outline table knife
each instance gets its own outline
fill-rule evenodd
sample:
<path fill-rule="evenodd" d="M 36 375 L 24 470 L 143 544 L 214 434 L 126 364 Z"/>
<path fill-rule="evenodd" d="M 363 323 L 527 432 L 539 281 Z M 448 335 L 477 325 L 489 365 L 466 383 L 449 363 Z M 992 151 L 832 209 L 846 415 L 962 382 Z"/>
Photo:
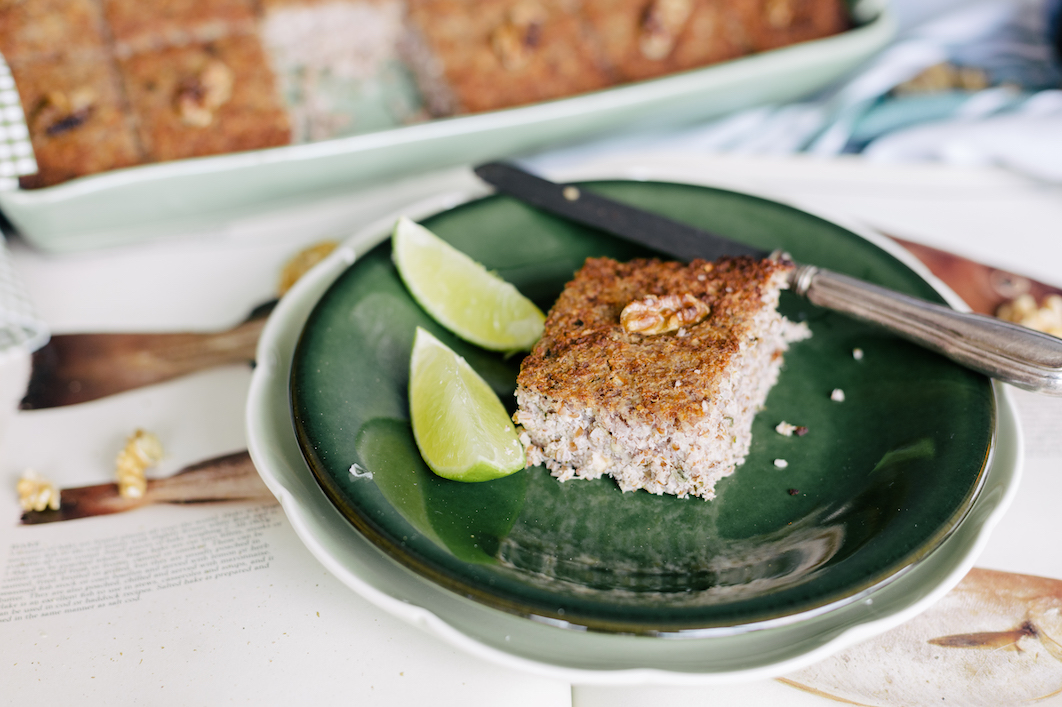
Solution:
<path fill-rule="evenodd" d="M 797 263 L 789 279 L 790 289 L 814 304 L 882 327 L 902 337 L 937 352 L 962 365 L 1002 381 L 1030 391 L 1062 396 L 1062 340 L 1036 331 L 987 316 L 960 312 L 809 264 Z M 748 245 L 610 199 L 576 184 L 556 184 L 508 163 L 493 162 L 474 167 L 475 174 L 498 190 L 541 210 L 646 246 L 679 260 L 699 258 L 713 260 L 721 256 L 745 255 L 763 258 L 770 254 Z"/>

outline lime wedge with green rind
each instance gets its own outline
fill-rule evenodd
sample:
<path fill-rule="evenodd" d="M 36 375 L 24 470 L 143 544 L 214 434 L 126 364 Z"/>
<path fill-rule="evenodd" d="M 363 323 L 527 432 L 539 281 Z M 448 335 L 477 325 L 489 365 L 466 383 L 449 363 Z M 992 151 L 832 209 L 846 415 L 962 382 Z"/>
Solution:
<path fill-rule="evenodd" d="M 403 281 L 417 303 L 439 323 L 463 339 L 484 348 L 496 351 L 529 350 L 541 335 L 545 317 L 541 310 L 514 287 L 419 224 L 403 216 L 395 226 L 392 243 L 394 262 Z"/>
<path fill-rule="evenodd" d="M 410 365 L 409 397 L 411 421 L 415 440 L 424 460 L 432 471 L 445 478 L 467 482 L 485 481 L 509 475 L 525 467 L 525 456 L 514 426 L 499 398 L 482 378 L 463 359 L 424 329 L 417 327 Z"/>

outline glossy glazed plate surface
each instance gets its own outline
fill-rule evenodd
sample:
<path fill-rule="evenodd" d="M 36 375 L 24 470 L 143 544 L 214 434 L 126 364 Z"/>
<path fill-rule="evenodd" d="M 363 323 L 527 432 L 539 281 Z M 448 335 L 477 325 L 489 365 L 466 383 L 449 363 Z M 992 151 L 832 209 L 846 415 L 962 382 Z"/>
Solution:
<path fill-rule="evenodd" d="M 780 309 L 792 319 L 807 322 L 815 335 L 788 352 L 784 372 L 754 424 L 752 452 L 735 475 L 721 482 L 714 501 L 621 493 L 610 479 L 559 483 L 539 467 L 484 484 L 461 484 L 434 477 L 420 459 L 407 422 L 407 368 L 415 326 L 424 326 L 458 350 L 509 402 L 519 362 L 466 345 L 439 327 L 411 300 L 394 270 L 386 241 L 362 256 L 324 292 L 306 324 L 292 367 L 291 388 L 296 434 L 313 474 L 335 506 L 375 546 L 426 579 L 493 608 L 561 626 L 646 635 L 718 636 L 788 624 L 855 602 L 905 572 L 940 544 L 972 508 L 985 477 L 996 423 L 995 395 L 988 380 L 913 345 L 785 294 Z M 924 298 L 942 301 L 939 294 L 903 262 L 842 227 L 785 205 L 733 192 L 676 184 L 616 182 L 589 185 L 610 196 L 769 250 L 782 247 L 800 261 L 820 265 Z M 606 255 L 626 259 L 648 252 L 535 211 L 506 197 L 493 196 L 439 213 L 424 222 L 434 231 L 514 284 L 546 310 L 586 256 Z M 783 420 L 810 428 L 805 437 L 781 437 L 772 428 Z M 843 404 L 829 398 L 836 387 L 845 391 Z"/>
<path fill-rule="evenodd" d="M 968 516 L 939 548 L 896 579 L 860 600 L 789 625 L 729 635 L 715 635 L 676 641 L 617 634 L 572 631 L 500 611 L 447 590 L 391 559 L 353 528 L 321 490 L 305 462 L 293 430 L 289 400 L 290 365 L 306 320 L 325 292 L 355 259 L 386 237 L 394 217 L 367 226 L 301 281 L 277 306 L 261 337 L 247 408 L 248 445 L 257 469 L 282 505 L 293 528 L 310 552 L 331 572 L 361 597 L 393 616 L 418 627 L 481 660 L 579 684 L 707 685 L 774 676 L 806 666 L 850 645 L 871 638 L 910 619 L 938 600 L 968 572 L 1016 491 L 1020 476 L 1021 440 L 1013 407 L 1004 386 L 995 385 L 998 404 L 996 443 L 984 485 Z M 402 212 L 421 219 L 455 204 L 450 193 L 408 207 Z M 882 237 L 865 231 L 862 235 L 919 270 L 918 261 Z M 942 290 L 953 305 L 962 305 L 954 295 Z"/>
<path fill-rule="evenodd" d="M 686 124 L 757 104 L 795 100 L 833 82 L 880 50 L 893 36 L 895 25 L 882 0 L 861 0 L 852 10 L 858 26 L 842 34 L 692 71 L 569 98 L 483 114 L 463 116 L 321 142 L 141 166 L 87 177 L 46 189 L 0 192 L 0 208 L 34 246 L 51 251 L 82 250 L 206 230 L 270 209 L 292 207 L 388 179 L 542 149 L 622 129 Z"/>

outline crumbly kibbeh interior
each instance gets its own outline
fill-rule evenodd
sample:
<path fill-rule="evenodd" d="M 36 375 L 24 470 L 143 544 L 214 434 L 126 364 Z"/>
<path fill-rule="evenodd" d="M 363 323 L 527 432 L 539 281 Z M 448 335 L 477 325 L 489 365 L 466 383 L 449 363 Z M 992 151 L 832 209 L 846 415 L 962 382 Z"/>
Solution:
<path fill-rule="evenodd" d="M 713 498 L 715 485 L 743 462 L 750 448 L 752 421 L 778 377 L 789 343 L 811 336 L 807 325 L 790 322 L 775 311 L 781 292 L 794 265 L 785 260 L 739 257 L 687 263 L 642 259 L 621 263 L 608 258 L 589 258 L 549 311 L 542 337 L 522 364 L 516 394 L 519 408 L 514 417 L 530 465 L 544 464 L 559 480 L 598 478 L 609 473 L 624 492 L 643 488 L 650 493 Z"/>

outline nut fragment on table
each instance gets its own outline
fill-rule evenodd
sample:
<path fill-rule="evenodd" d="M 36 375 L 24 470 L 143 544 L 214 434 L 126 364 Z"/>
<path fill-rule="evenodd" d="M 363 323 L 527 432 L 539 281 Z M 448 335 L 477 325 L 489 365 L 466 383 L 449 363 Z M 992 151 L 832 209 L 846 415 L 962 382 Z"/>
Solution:
<path fill-rule="evenodd" d="M 637 333 L 645 335 L 655 335 L 683 329 L 698 323 L 706 318 L 711 311 L 708 305 L 691 294 L 687 293 L 681 295 L 667 295 L 660 297 L 653 295 L 631 302 L 622 310 L 620 318 L 623 328 L 629 333 Z"/>
<path fill-rule="evenodd" d="M 207 127 L 213 122 L 215 112 L 231 98 L 234 76 L 232 70 L 221 61 L 213 60 L 208 62 L 198 74 L 188 78 L 180 83 L 175 98 L 175 107 L 183 122 L 194 127 Z"/>
<path fill-rule="evenodd" d="M 23 474 L 16 487 L 21 507 L 26 511 L 43 511 L 47 509 L 56 510 L 60 509 L 60 494 L 53 484 L 32 469 L 27 469 Z"/>
<path fill-rule="evenodd" d="M 1055 294 L 1047 296 L 1039 306 L 1031 294 L 1026 293 L 1009 302 L 1004 303 L 997 309 L 996 316 L 1000 319 L 1025 326 L 1032 329 L 1058 337 L 1062 337 L 1062 296 Z"/>
<path fill-rule="evenodd" d="M 896 95 L 942 92 L 951 90 L 978 91 L 987 88 L 990 84 L 989 78 L 985 71 L 975 67 L 963 67 L 944 62 L 929 67 L 910 79 L 896 86 L 893 90 Z"/>
<path fill-rule="evenodd" d="M 146 490 L 146 470 L 160 461 L 163 455 L 162 445 L 154 434 L 138 429 L 127 441 L 126 445 L 116 459 L 116 471 L 120 496 L 128 498 L 142 498 Z"/>
<path fill-rule="evenodd" d="M 282 269 L 278 286 L 278 295 L 282 296 L 307 272 L 333 252 L 340 245 L 334 241 L 322 241 L 300 251 L 287 262 Z"/>

